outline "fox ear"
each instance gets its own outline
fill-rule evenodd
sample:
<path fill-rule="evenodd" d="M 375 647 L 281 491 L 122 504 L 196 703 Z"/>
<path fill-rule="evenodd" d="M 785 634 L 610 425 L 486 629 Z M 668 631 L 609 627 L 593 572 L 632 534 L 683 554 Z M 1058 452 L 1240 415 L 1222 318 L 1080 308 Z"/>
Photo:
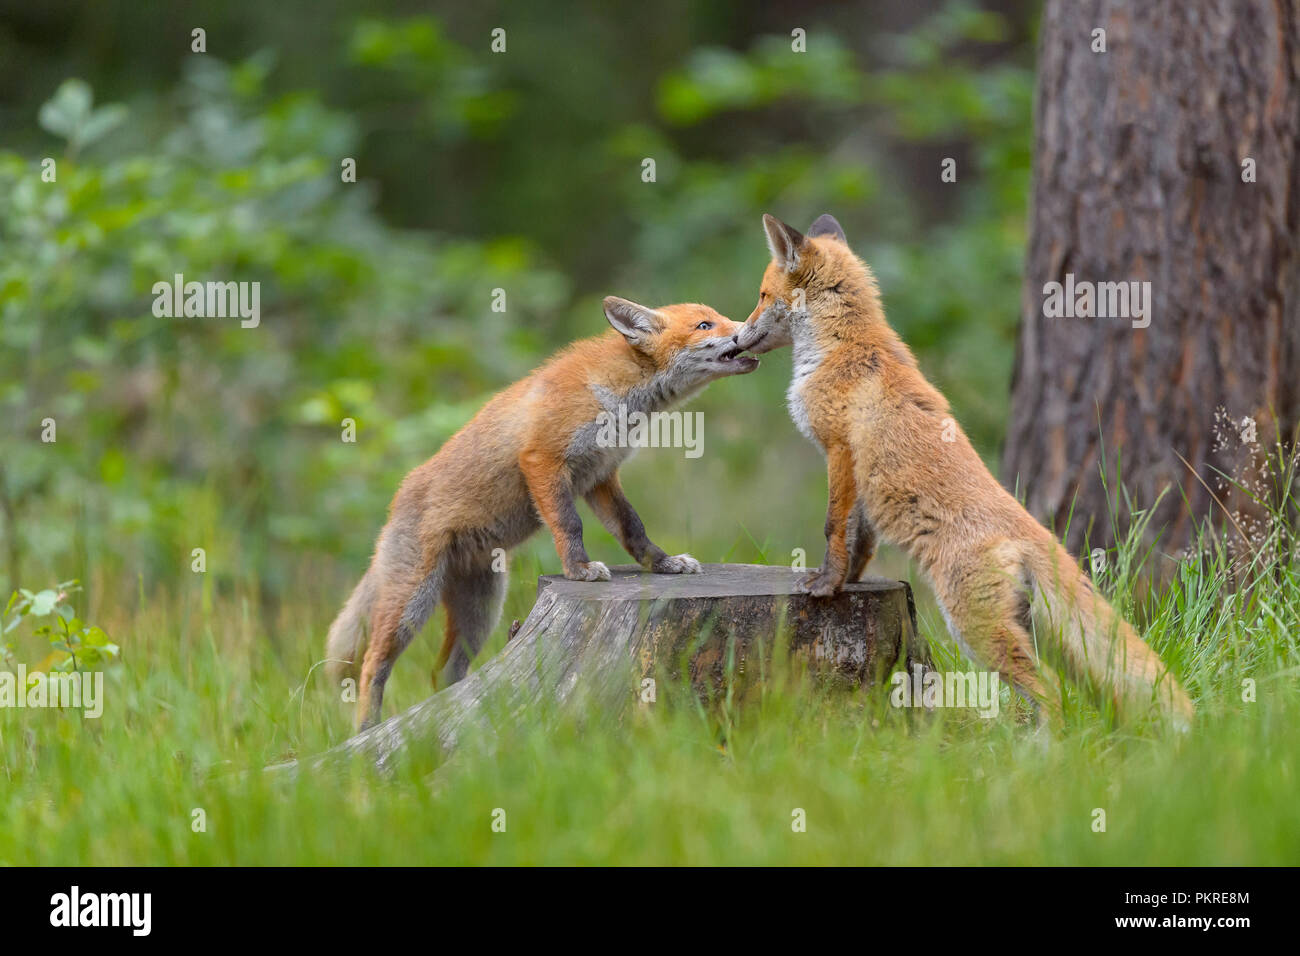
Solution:
<path fill-rule="evenodd" d="M 622 334 L 632 346 L 639 346 L 663 329 L 664 322 L 656 311 L 631 301 L 614 296 L 607 296 L 603 302 L 604 313 L 611 326 Z"/>
<path fill-rule="evenodd" d="M 814 221 L 807 234 L 809 238 L 824 236 L 830 236 L 847 245 L 847 241 L 844 231 L 836 219 L 829 214 L 823 214 Z"/>
<path fill-rule="evenodd" d="M 773 260 L 786 271 L 794 271 L 798 264 L 800 254 L 806 245 L 806 238 L 792 227 L 770 215 L 764 214 L 763 223 Z"/>

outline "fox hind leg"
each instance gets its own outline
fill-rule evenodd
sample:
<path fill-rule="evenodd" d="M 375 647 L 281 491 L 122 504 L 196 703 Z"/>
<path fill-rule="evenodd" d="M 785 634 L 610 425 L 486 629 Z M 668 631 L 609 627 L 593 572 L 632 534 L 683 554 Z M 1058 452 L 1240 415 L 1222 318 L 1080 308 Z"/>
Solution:
<path fill-rule="evenodd" d="M 1037 711 L 1040 724 L 1055 728 L 1060 726 L 1062 719 L 1059 696 L 1050 692 L 1051 682 L 1044 679 L 1045 668 L 1035 655 L 1032 636 L 1018 621 L 993 626 L 983 642 L 987 650 L 982 656 L 1014 690 L 1031 703 Z"/>
<path fill-rule="evenodd" d="M 1059 690 L 1053 672 L 1044 666 L 1037 653 L 1029 612 L 1029 595 L 1018 575 L 1009 574 L 1003 566 L 983 569 L 966 577 L 963 593 L 949 605 L 949 624 L 955 635 L 981 665 L 997 672 L 1004 681 L 1036 708 L 1040 722 L 1058 728 L 1062 721 Z"/>
<path fill-rule="evenodd" d="M 372 612 L 370 640 L 367 645 L 359 683 L 357 713 L 359 730 L 364 730 L 378 722 L 381 714 L 384 688 L 397 659 L 423 627 L 438 602 L 444 587 L 445 571 L 440 560 L 429 573 L 420 578 L 403 575 L 385 583 Z"/>
<path fill-rule="evenodd" d="M 435 686 L 447 686 L 466 677 L 469 666 L 499 622 L 504 602 L 508 575 L 504 570 L 494 571 L 489 564 L 466 569 L 456 569 L 449 575 L 443 599 L 447 615 L 446 635 L 434 671 Z"/>

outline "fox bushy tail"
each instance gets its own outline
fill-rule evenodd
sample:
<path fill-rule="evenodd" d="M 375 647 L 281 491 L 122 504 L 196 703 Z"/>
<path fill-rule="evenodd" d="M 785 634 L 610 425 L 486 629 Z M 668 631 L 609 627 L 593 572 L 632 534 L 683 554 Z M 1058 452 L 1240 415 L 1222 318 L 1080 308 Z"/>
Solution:
<path fill-rule="evenodd" d="M 1031 610 L 1041 639 L 1045 636 L 1049 643 L 1055 643 L 1068 668 L 1079 676 L 1085 676 L 1112 699 L 1121 716 L 1134 716 L 1155 705 L 1178 730 L 1188 730 L 1195 712 L 1188 694 L 1154 651 L 1138 635 L 1134 628 L 1105 600 L 1058 541 L 1045 554 L 1028 554 L 1026 563 L 1034 581 Z"/>
<path fill-rule="evenodd" d="M 326 645 L 326 671 L 331 681 L 336 684 L 348 676 L 355 676 L 360 666 L 359 655 L 376 590 L 375 571 L 373 567 L 365 573 L 329 629 Z"/>

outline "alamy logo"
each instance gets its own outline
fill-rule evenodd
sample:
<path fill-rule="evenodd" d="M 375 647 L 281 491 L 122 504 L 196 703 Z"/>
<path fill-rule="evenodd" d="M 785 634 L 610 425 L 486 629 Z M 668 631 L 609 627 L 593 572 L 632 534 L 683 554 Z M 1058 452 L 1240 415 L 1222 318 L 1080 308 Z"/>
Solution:
<path fill-rule="evenodd" d="M 617 414 L 607 410 L 598 414 L 596 420 L 599 427 L 596 437 L 596 445 L 603 448 L 681 447 L 685 449 L 684 457 L 697 458 L 703 454 L 703 412 L 686 413 L 679 411 L 629 412 L 625 404 L 619 403 Z"/>
<path fill-rule="evenodd" d="M 69 893 L 58 893 L 51 897 L 50 925 L 56 927 L 130 927 L 134 936 L 148 936 L 151 931 L 151 893 L 81 893 L 78 886 L 73 885 Z"/>
<path fill-rule="evenodd" d="M 1074 273 L 1067 273 L 1064 283 L 1049 281 L 1043 287 L 1043 315 L 1047 318 L 1131 318 L 1133 328 L 1147 328 L 1151 321 L 1151 283 L 1147 281 L 1094 282 L 1088 281 L 1075 282 Z"/>
<path fill-rule="evenodd" d="M 158 317 L 176 318 L 185 317 L 202 317 L 215 318 L 240 317 L 242 328 L 256 328 L 260 323 L 260 282 L 185 281 L 183 274 L 174 274 L 172 283 L 164 280 L 155 283 L 151 290 L 154 295 L 153 314 Z"/>
<path fill-rule="evenodd" d="M 100 718 L 103 712 L 103 671 L 81 671 L 62 673 L 27 672 L 26 665 L 19 663 L 16 672 L 0 671 L 0 708 L 25 708 L 80 709 L 87 718 Z"/>
<path fill-rule="evenodd" d="M 889 700 L 895 708 L 975 708 L 981 718 L 990 719 L 998 716 L 1000 703 L 1000 686 L 998 672 L 942 672 L 924 669 L 919 665 L 914 665 L 911 677 L 904 671 L 895 672 L 890 679 L 894 686 Z"/>

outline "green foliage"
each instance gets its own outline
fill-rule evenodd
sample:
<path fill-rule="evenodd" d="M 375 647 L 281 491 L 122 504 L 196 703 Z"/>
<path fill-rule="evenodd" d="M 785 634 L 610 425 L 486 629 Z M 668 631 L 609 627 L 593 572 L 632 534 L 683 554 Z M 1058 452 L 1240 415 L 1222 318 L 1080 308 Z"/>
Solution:
<path fill-rule="evenodd" d="M 33 623 L 32 635 L 49 644 L 52 652 L 38 667 L 61 671 L 77 671 L 106 664 L 118 658 L 120 650 L 100 627 L 89 625 L 78 618 L 68 599 L 70 595 L 81 590 L 77 581 L 67 581 L 36 593 L 23 588 L 13 593 L 0 620 L 0 634 L 7 636 L 25 622 Z M 2 649 L 5 662 L 12 662 L 16 654 L 12 641 L 7 641 Z"/>
<path fill-rule="evenodd" d="M 1011 32 L 1000 16 L 955 3 L 900 37 L 883 37 L 869 67 L 830 30 L 810 29 L 808 54 L 791 54 L 788 36 L 759 37 L 746 52 L 710 45 L 613 70 L 612 87 L 589 90 L 593 110 L 626 101 L 621 87 L 656 69 L 652 101 L 595 123 L 552 109 L 563 77 L 547 65 L 565 53 L 513 30 L 509 58 L 478 52 L 439 19 L 363 17 L 341 26 L 331 57 L 346 64 L 356 89 L 396 110 L 428 154 L 413 158 L 384 137 L 385 153 L 406 157 L 399 181 L 372 150 L 373 110 L 329 106 L 316 91 L 277 88 L 277 76 L 302 64 L 291 39 L 228 64 L 213 54 L 186 58 L 180 83 L 159 96 L 98 107 L 86 82 L 66 80 L 35 113 L 51 139 L 28 155 L 0 152 L 0 409 L 13 431 L 0 462 L 0 561 L 11 579 L 70 566 L 85 580 L 122 571 L 164 584 L 185 580 L 193 546 L 216 555 L 205 588 L 229 589 L 240 575 L 270 597 L 281 593 L 308 552 L 362 558 L 400 475 L 432 452 L 496 390 L 568 340 L 604 330 L 597 300 L 612 292 L 655 302 L 697 300 L 741 318 L 752 302 L 765 255 L 758 216 L 768 210 L 800 223 L 833 209 L 881 278 L 892 318 L 950 397 L 976 443 L 991 453 L 1002 428 L 1018 290 L 1028 163 L 1030 70 L 1010 56 L 991 69 L 966 57 Z M 758 376 L 716 386 L 697 403 L 713 423 L 709 456 L 687 477 L 675 456 L 645 457 L 626 480 L 652 525 L 668 523 L 697 550 L 719 556 L 750 539 L 730 516 L 691 504 L 683 522 L 675 484 L 720 482 L 752 502 L 762 548 L 815 547 L 823 489 L 817 461 L 785 419 L 783 355 Z M 262 325 L 250 330 L 231 320 L 155 317 L 152 286 L 173 278 L 260 282 Z M 453 219 L 468 200 L 480 225 L 505 220 L 512 232 L 418 232 L 390 226 L 379 200 L 423 191 L 417 168 L 428 162 L 436 197 Z M 931 223 L 915 200 L 934 192 L 939 156 L 951 143 L 968 143 L 953 204 Z M 919 181 L 890 144 L 930 151 L 935 167 Z M 801 504 L 778 516 L 763 516 L 762 502 L 781 481 Z M 614 55 L 575 34 L 579 62 Z M 799 464 L 775 483 L 762 458 Z M 657 158 L 658 182 L 640 181 L 642 157 Z M 343 158 L 358 159 L 359 182 L 341 181 Z M 47 417 L 58 423 L 56 443 L 35 440 Z M 495 288 L 507 290 L 508 311 L 491 311 Z M 356 421 L 357 443 L 340 440 L 344 419 Z M 42 157 L 56 159 L 55 181 L 43 179 Z"/>
<path fill-rule="evenodd" d="M 426 16 L 397 23 L 364 18 L 352 28 L 348 54 L 353 63 L 391 72 L 403 92 L 425 98 L 422 113 L 443 143 L 455 142 L 465 138 L 491 136 L 514 109 L 517 98 L 509 91 L 498 88 L 494 83 L 492 72 L 475 63 L 474 58 L 460 45 L 451 40 L 437 21 Z"/>
<path fill-rule="evenodd" d="M 69 155 L 74 155 L 82 149 L 105 136 L 126 119 L 127 109 L 120 104 L 113 104 L 96 109 L 92 109 L 93 95 L 88 84 L 81 80 L 69 79 L 62 84 L 51 99 L 41 107 L 38 116 L 41 127 L 67 142 Z"/>
<path fill-rule="evenodd" d="M 791 42 L 785 37 L 764 37 L 748 55 L 710 46 L 693 52 L 682 70 L 668 73 L 660 83 L 657 100 L 660 113 L 673 124 L 684 125 L 696 124 L 725 110 L 756 109 L 788 97 L 823 104 L 846 105 L 863 102 L 867 79 L 858 69 L 851 54 L 836 37 L 812 35 L 806 40 L 817 56 L 791 56 Z"/>
<path fill-rule="evenodd" d="M 177 573 L 195 541 L 243 555 L 243 568 L 275 580 L 264 545 L 341 547 L 338 529 L 354 520 L 375 521 L 402 468 L 451 435 L 501 376 L 523 372 L 536 350 L 533 331 L 568 295 L 565 278 L 535 265 L 528 243 L 509 239 L 479 243 L 397 233 L 377 220 L 364 192 L 346 188 L 331 156 L 347 155 L 357 136 L 351 123 L 303 94 L 265 99 L 252 68 L 200 59 L 177 97 L 182 117 L 151 148 L 99 159 L 75 155 L 105 129 L 106 107 L 90 113 L 84 84 L 67 83 L 41 113 L 46 127 L 68 139 L 53 182 L 44 182 L 27 159 L 0 153 L 0 317 L 0 406 L 22 434 L 8 441 L 0 476 L 22 515 L 37 507 L 85 516 L 91 553 L 103 553 L 109 540 L 136 539 L 150 573 Z M 262 325 L 244 330 L 237 320 L 160 318 L 152 314 L 152 285 L 175 276 L 261 281 Z M 28 550 L 57 556 L 71 548 L 70 526 L 31 521 L 8 528 Z M 514 300 L 510 320 L 490 311 L 489 290 L 509 286 Z M 345 447 L 338 438 L 343 417 L 355 418 L 370 441 Z M 429 384 L 441 376 L 455 387 L 456 401 L 429 406 Z M 60 425 L 56 443 L 34 441 L 46 416 Z"/>

